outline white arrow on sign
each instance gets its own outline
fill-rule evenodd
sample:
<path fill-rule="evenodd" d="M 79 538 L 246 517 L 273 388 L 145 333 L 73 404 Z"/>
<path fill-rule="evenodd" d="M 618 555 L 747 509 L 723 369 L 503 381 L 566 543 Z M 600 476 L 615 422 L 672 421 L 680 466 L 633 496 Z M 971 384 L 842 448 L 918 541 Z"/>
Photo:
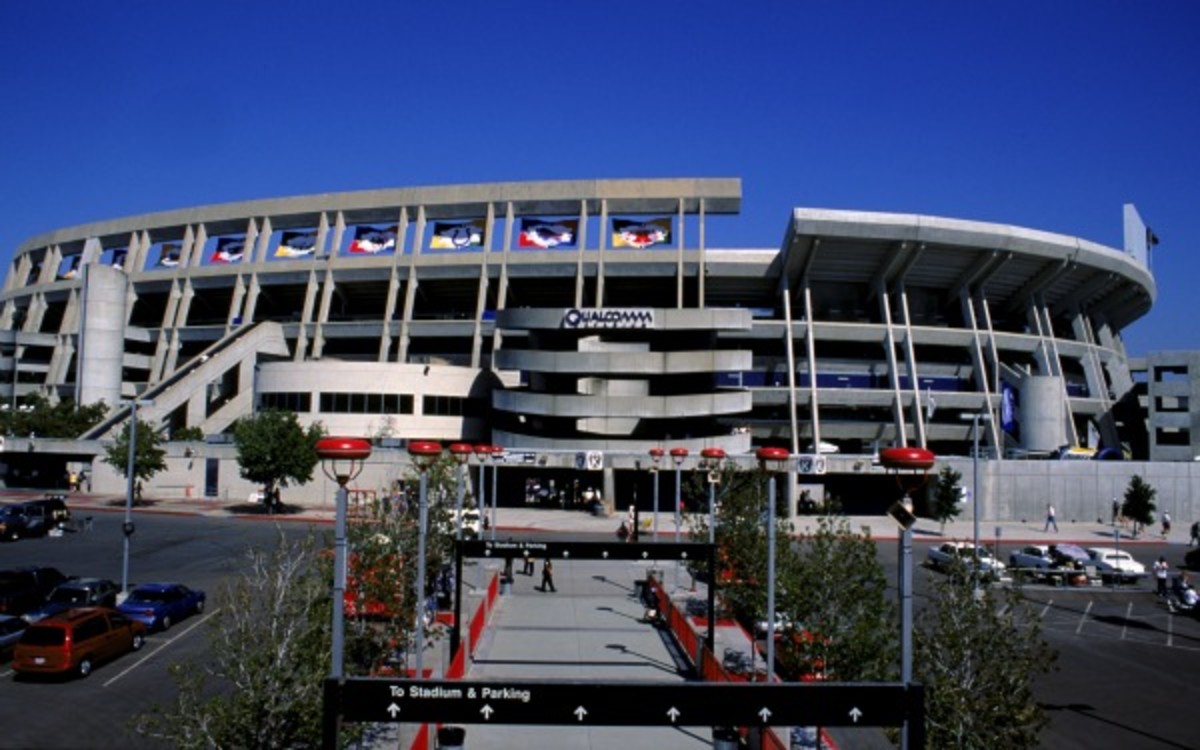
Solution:
<path fill-rule="evenodd" d="M 486 704 L 480 709 L 480 713 L 484 716 L 485 720 L 490 720 L 491 714 L 495 711 L 490 705 Z"/>
<path fill-rule="evenodd" d="M 681 712 L 676 708 L 672 707 L 668 710 L 667 714 L 671 722 L 675 723 L 679 716 Z"/>
<path fill-rule="evenodd" d="M 587 714 L 588 713 L 583 706 L 579 706 L 573 713 L 577 716 L 578 721 L 582 722 Z"/>
<path fill-rule="evenodd" d="M 643 551 L 642 553 L 642 557 L 643 559 L 647 559 L 648 557 L 648 553 L 647 551 Z"/>
<path fill-rule="evenodd" d="M 849 713 L 853 723 L 857 723 L 862 715 L 862 711 L 856 707 L 852 707 Z"/>
<path fill-rule="evenodd" d="M 570 555 L 570 554 L 569 550 L 564 550 L 563 552 L 563 556 L 564 558 L 568 558 Z"/>
<path fill-rule="evenodd" d="M 604 550 L 602 553 L 602 558 L 606 560 L 609 554 L 607 550 Z"/>
<path fill-rule="evenodd" d="M 394 720 L 401 710 L 399 706 L 392 702 L 386 709 L 391 716 Z"/>
<path fill-rule="evenodd" d="M 682 559 L 686 559 L 688 558 L 688 554 L 685 550 L 681 555 Z"/>
<path fill-rule="evenodd" d="M 758 713 L 762 722 L 767 723 L 772 713 L 768 708 L 764 707 Z"/>

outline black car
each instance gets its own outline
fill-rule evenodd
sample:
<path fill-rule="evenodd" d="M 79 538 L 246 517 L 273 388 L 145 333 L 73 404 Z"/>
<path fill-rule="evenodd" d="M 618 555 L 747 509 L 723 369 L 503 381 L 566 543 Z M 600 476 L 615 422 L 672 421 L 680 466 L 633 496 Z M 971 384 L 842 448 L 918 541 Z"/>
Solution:
<path fill-rule="evenodd" d="M 65 527 L 71 519 L 71 513 L 66 503 L 67 496 L 62 493 L 47 493 L 44 498 L 25 502 L 25 506 L 36 511 L 39 515 L 45 518 L 48 528 Z"/>
<path fill-rule="evenodd" d="M 21 538 L 36 535 L 36 530 L 31 528 L 30 519 L 23 504 L 13 504 L 0 507 L 0 539 L 7 541 L 15 541 Z"/>
<path fill-rule="evenodd" d="M 72 608 L 89 606 L 116 607 L 116 600 L 120 587 L 114 582 L 108 579 L 94 578 L 72 578 L 58 585 L 49 595 L 42 606 L 22 615 L 23 619 L 31 623 Z"/>
<path fill-rule="evenodd" d="M 24 567 L 0 570 L 0 614 L 19 615 L 41 606 L 51 591 L 58 585 L 66 580 L 66 576 L 55 568 L 39 566 Z"/>

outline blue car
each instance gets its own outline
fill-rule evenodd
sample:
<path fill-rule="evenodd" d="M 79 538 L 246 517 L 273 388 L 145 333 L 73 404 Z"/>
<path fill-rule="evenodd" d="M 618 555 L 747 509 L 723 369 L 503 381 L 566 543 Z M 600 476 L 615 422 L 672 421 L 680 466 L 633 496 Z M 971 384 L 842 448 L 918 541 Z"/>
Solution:
<path fill-rule="evenodd" d="M 117 609 L 130 618 L 141 622 L 150 630 L 167 630 L 175 623 L 193 614 L 202 612 L 205 605 L 205 593 L 177 583 L 150 583 L 139 585 L 133 589 L 125 600 L 118 605 Z"/>

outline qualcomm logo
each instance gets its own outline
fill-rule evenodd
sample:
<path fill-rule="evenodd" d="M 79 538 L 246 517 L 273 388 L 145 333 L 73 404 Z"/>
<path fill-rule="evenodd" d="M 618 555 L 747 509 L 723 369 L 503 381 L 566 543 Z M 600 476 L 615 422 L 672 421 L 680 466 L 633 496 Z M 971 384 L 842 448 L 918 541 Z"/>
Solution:
<path fill-rule="evenodd" d="M 652 328 L 654 324 L 654 311 L 649 309 L 625 308 L 623 309 L 573 309 L 567 310 L 562 319 L 562 327 L 570 329 L 614 328 Z"/>

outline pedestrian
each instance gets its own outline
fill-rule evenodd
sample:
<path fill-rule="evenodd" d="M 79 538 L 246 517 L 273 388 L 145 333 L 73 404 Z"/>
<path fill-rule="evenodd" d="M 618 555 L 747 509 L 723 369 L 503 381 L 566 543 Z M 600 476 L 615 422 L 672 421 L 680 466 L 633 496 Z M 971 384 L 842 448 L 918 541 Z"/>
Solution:
<path fill-rule="evenodd" d="M 528 551 L 525 551 L 523 561 L 522 574 L 530 576 L 534 575 L 535 565 L 533 557 L 529 555 Z"/>
<path fill-rule="evenodd" d="M 1053 504 L 1047 504 L 1047 510 L 1046 521 L 1044 527 L 1044 531 L 1048 531 L 1052 525 L 1056 534 L 1059 531 L 1056 520 L 1056 511 Z"/>
<path fill-rule="evenodd" d="M 1196 521 L 1191 525 L 1190 532 L 1189 546 L 1195 544 L 1200 545 L 1200 521 Z"/>
<path fill-rule="evenodd" d="M 629 535 L 628 536 L 628 540 L 635 543 L 638 539 L 638 521 L 636 509 L 634 505 L 630 505 L 628 510 L 627 523 Z"/>
<path fill-rule="evenodd" d="M 1115 497 L 1112 502 L 1112 524 L 1115 526 L 1120 518 L 1120 503 Z"/>
<path fill-rule="evenodd" d="M 1171 525 L 1171 519 L 1169 511 L 1164 511 L 1162 518 L 1162 536 L 1165 540 L 1170 533 Z"/>
<path fill-rule="evenodd" d="M 552 562 L 549 558 L 545 558 L 542 568 L 542 581 L 541 590 L 544 592 L 548 591 L 553 592 L 557 592 L 553 580 L 553 567 Z"/>
<path fill-rule="evenodd" d="M 1167 582 L 1169 569 L 1165 557 L 1161 556 L 1153 565 L 1153 573 L 1156 580 L 1156 592 L 1159 597 L 1167 597 Z"/>

